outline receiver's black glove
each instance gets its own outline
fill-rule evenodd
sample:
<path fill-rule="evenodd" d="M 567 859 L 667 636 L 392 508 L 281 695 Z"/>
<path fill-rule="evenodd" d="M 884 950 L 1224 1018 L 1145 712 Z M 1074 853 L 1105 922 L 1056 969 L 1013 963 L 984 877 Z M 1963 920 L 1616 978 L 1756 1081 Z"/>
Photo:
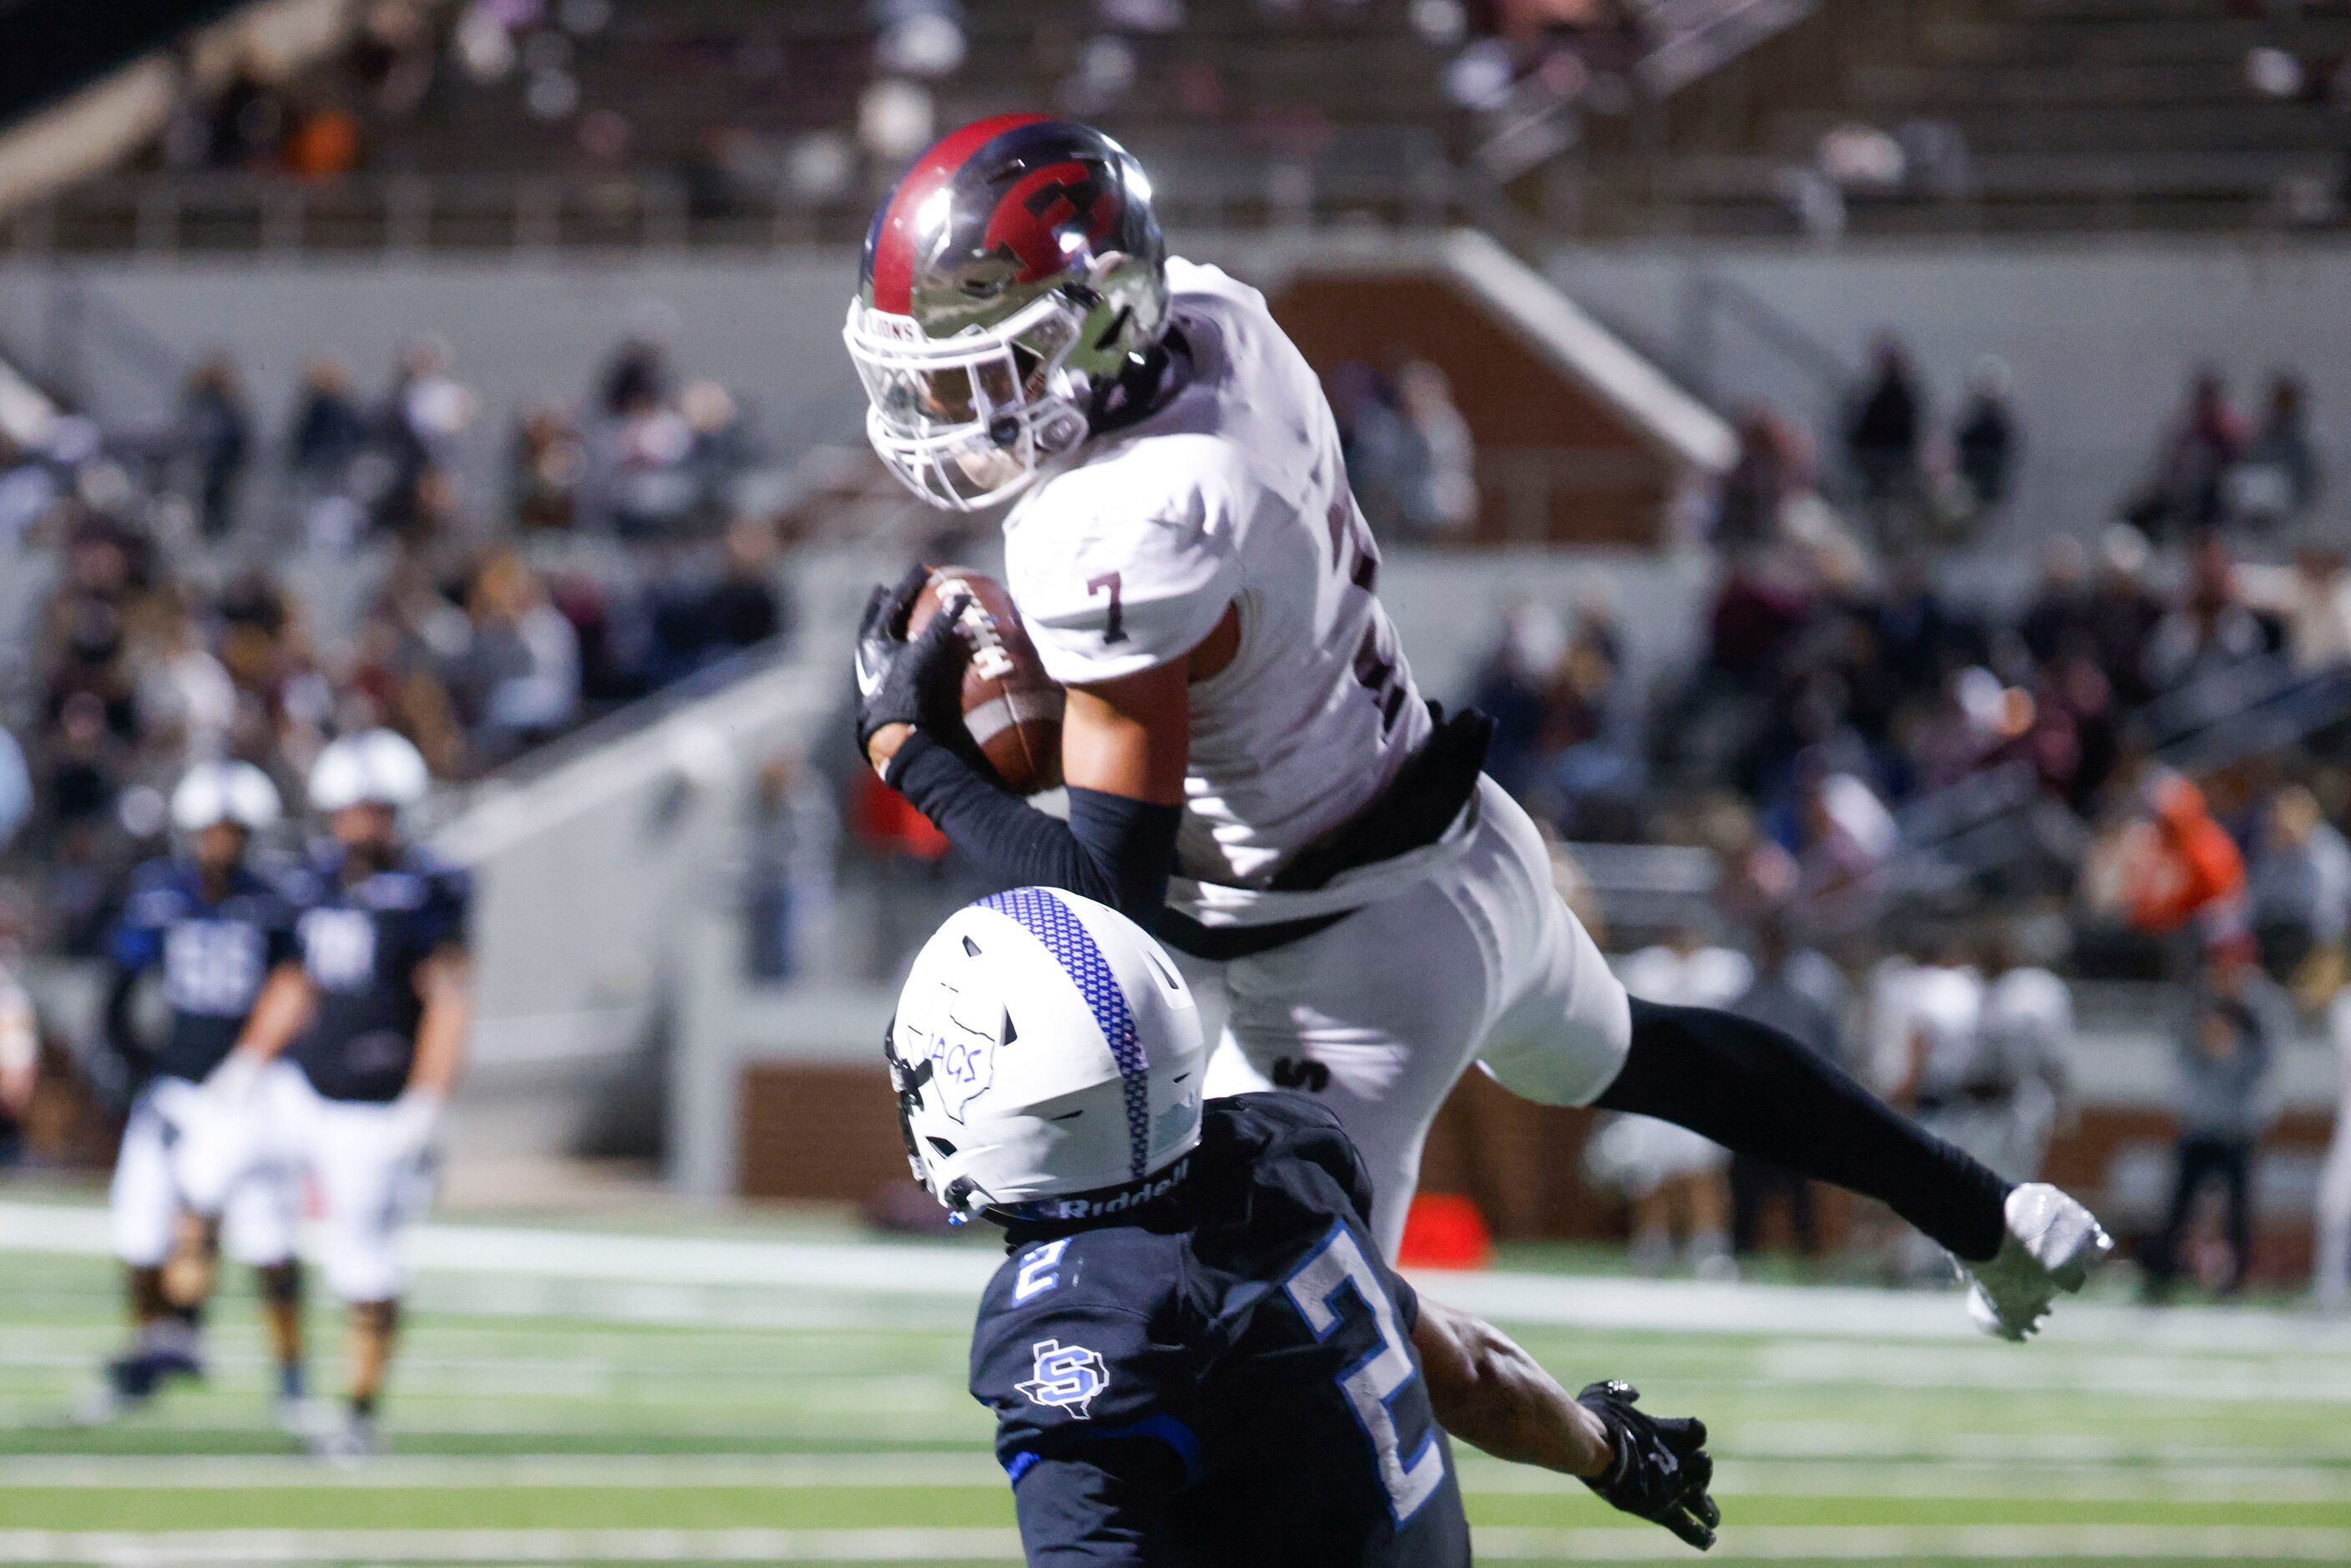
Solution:
<path fill-rule="evenodd" d="M 1686 1542 L 1704 1552 L 1713 1544 L 1721 1512 L 1708 1493 L 1713 1472 L 1713 1459 L 1705 1450 L 1707 1433 L 1703 1422 L 1695 1418 L 1658 1418 L 1635 1409 L 1638 1391 L 1624 1381 L 1613 1380 L 1587 1385 L 1577 1401 L 1598 1416 L 1607 1428 L 1615 1458 L 1606 1474 L 1584 1484 L 1617 1509 L 1664 1526 Z"/>
<path fill-rule="evenodd" d="M 910 611 L 930 579 L 929 569 L 916 564 L 893 586 L 875 586 L 862 620 L 855 647 L 855 674 L 858 685 L 857 736 L 862 751 L 885 725 L 904 723 L 924 730 L 944 743 L 955 746 L 962 737 L 957 687 L 967 651 L 956 634 L 958 622 L 969 600 L 962 596 L 943 605 L 919 636 L 909 642 L 904 634 Z"/>

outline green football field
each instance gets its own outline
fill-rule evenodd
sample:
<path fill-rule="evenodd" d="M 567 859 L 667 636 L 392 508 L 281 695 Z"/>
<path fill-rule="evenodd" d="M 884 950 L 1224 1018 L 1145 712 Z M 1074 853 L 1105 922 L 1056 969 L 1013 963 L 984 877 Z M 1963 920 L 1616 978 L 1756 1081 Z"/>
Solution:
<path fill-rule="evenodd" d="M 987 1453 L 988 1422 L 961 1390 L 969 1280 L 988 1266 L 976 1247 L 882 1247 L 746 1231 L 652 1239 L 570 1230 L 433 1227 L 386 1418 L 392 1452 L 358 1469 L 328 1469 L 298 1457 L 272 1423 L 251 1297 L 236 1280 L 214 1314 L 212 1379 L 115 1427 L 77 1428 L 65 1416 L 119 1335 L 113 1269 L 97 1251 L 95 1210 L 0 1203 L 0 1564 L 1017 1563 L 1008 1488 Z M 1658 1409 L 1702 1413 L 1715 1430 L 1726 1525 L 1715 1559 L 1789 1563 L 2351 1563 L 2351 1333 L 2296 1316 L 2090 1308 L 2028 1348 L 1962 1338 L 1956 1298 L 1688 1286 L 1516 1275 L 1426 1283 L 1504 1318 L 1563 1379 L 1629 1375 Z M 1481 1561 L 1626 1562 L 1692 1557 L 1665 1533 L 1612 1514 L 1570 1480 L 1461 1457 Z M 313 1369 L 331 1384 L 340 1325 L 314 1311 Z"/>

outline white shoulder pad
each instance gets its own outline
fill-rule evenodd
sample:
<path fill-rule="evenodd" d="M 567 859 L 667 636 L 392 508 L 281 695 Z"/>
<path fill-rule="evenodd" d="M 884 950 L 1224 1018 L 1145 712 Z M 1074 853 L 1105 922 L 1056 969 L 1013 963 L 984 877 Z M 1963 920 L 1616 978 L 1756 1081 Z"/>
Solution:
<path fill-rule="evenodd" d="M 1238 499 L 1228 444 L 1204 437 L 1160 435 L 1053 478 L 1022 502 L 1007 528 L 1007 583 L 1048 674 L 1061 685 L 1089 685 L 1140 673 L 1184 657 L 1208 637 L 1238 591 Z"/>

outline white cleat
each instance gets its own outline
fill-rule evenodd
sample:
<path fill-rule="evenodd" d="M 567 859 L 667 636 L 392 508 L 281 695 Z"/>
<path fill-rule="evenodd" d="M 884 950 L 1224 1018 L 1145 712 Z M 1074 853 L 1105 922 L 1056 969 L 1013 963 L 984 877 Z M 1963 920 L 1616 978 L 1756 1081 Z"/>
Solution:
<path fill-rule="evenodd" d="M 316 1424 L 308 1439 L 311 1457 L 334 1466 L 350 1466 L 360 1464 L 381 1451 L 381 1440 L 373 1418 L 348 1412 Z"/>
<path fill-rule="evenodd" d="M 2089 1273 L 2111 1252 L 2113 1241 L 2088 1209 L 2062 1190 L 2046 1183 L 2030 1183 L 2014 1187 L 2004 1203 L 2005 1235 L 1997 1256 L 1982 1264 L 1961 1264 L 1962 1270 L 1971 1281 L 1968 1306 L 1971 1319 L 1984 1333 L 2022 1343 L 2035 1333 L 2059 1294 L 2080 1291 Z"/>
<path fill-rule="evenodd" d="M 298 1395 L 279 1396 L 275 1402 L 274 1409 L 277 1427 L 285 1435 L 307 1444 L 335 1424 L 337 1418 L 332 1409 L 319 1401 Z"/>

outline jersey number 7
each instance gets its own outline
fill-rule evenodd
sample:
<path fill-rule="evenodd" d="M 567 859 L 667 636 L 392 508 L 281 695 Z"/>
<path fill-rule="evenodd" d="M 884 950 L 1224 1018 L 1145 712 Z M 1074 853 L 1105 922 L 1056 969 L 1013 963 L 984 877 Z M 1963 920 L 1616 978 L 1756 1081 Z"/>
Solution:
<path fill-rule="evenodd" d="M 1405 1458 L 1391 1405 L 1419 1375 L 1397 1322 L 1395 1305 L 1352 1231 L 1340 1223 L 1284 1284 L 1285 1291 L 1318 1340 L 1328 1339 L 1347 1318 L 1342 1302 L 1351 1291 L 1360 1310 L 1370 1313 L 1381 1343 L 1337 1379 L 1369 1441 L 1392 1513 L 1399 1525 L 1409 1520 L 1442 1487 L 1446 1462 L 1433 1425 L 1410 1458 Z"/>

